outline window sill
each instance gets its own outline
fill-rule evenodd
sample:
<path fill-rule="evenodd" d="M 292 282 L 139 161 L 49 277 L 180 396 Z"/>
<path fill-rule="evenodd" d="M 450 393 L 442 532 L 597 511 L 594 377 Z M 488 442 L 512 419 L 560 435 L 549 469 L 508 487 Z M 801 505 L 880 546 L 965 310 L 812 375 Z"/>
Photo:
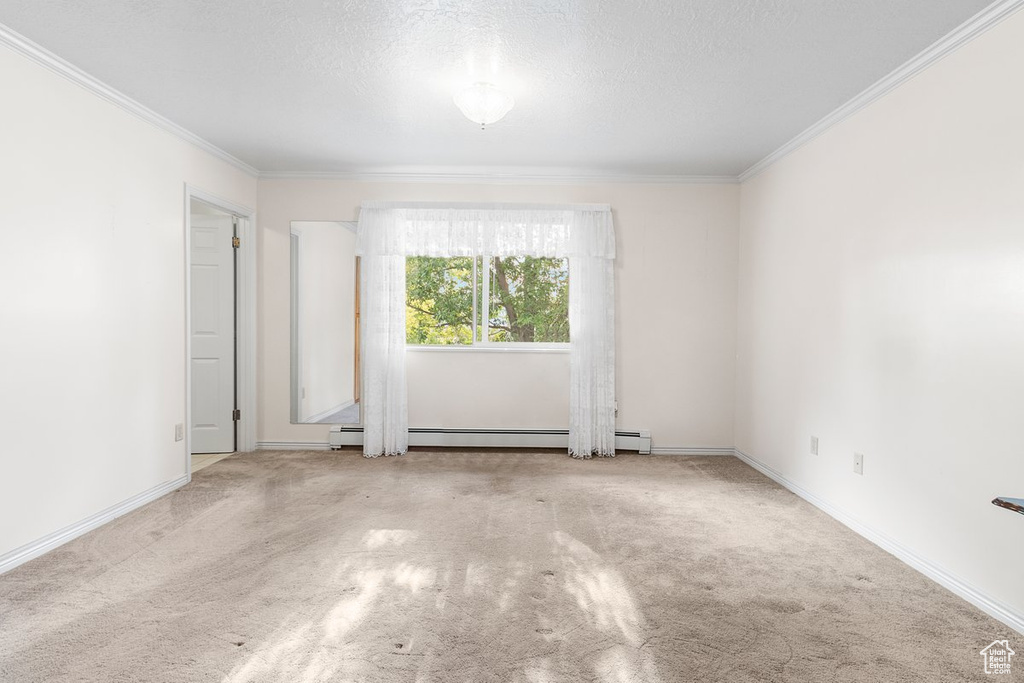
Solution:
<path fill-rule="evenodd" d="M 496 344 L 458 345 L 407 345 L 405 350 L 417 352 L 431 352 L 454 353 L 460 352 L 477 353 L 569 353 L 570 349 L 569 344 L 544 344 L 540 343 L 534 344 Z"/>

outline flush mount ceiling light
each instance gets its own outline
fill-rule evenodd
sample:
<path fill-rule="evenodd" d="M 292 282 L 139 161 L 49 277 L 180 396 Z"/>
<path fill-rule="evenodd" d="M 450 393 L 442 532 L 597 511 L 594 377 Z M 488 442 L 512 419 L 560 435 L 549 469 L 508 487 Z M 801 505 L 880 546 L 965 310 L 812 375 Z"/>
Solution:
<path fill-rule="evenodd" d="M 481 125 L 481 129 L 502 119 L 511 109 L 515 105 L 512 95 L 500 89 L 492 83 L 478 82 L 455 94 L 453 98 L 455 104 L 468 119 Z"/>

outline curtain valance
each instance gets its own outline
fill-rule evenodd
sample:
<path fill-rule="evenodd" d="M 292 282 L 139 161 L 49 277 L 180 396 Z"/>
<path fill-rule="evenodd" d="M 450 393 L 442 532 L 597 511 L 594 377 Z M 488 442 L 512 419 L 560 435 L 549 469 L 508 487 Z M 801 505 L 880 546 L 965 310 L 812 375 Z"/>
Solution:
<path fill-rule="evenodd" d="M 372 230 L 360 230 L 357 252 L 363 254 L 415 256 L 480 256 L 589 257 L 613 259 L 615 255 L 614 233 L 610 206 L 597 204 L 563 205 L 473 204 L 442 204 L 419 202 L 395 202 L 369 201 L 362 204 L 359 226 L 374 225 Z"/>

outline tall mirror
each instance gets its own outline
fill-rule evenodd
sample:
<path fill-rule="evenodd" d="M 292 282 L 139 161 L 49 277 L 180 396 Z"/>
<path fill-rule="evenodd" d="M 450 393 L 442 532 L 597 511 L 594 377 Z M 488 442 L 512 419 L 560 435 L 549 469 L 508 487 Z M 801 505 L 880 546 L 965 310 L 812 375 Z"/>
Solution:
<path fill-rule="evenodd" d="M 360 424 L 359 321 L 359 262 L 355 254 L 356 222 L 294 221 L 291 225 L 291 419 L 294 423 L 346 424 Z"/>

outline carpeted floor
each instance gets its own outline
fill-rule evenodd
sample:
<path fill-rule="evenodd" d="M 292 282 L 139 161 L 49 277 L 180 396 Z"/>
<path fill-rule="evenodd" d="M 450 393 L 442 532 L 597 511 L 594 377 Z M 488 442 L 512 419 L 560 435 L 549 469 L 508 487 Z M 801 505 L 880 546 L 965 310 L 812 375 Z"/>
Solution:
<path fill-rule="evenodd" d="M 734 458 L 622 456 L 613 460 L 575 461 L 560 453 L 497 452 L 414 452 L 400 458 L 366 460 L 355 453 L 258 453 L 231 457 L 198 472 L 190 485 L 0 577 L 0 678 L 4 683 L 119 682 L 478 682 L 861 681 L 985 681 L 979 651 L 999 636 L 1024 647 L 1012 631 L 896 560 Z M 1000 681 L 1024 680 L 1017 672 Z"/>

